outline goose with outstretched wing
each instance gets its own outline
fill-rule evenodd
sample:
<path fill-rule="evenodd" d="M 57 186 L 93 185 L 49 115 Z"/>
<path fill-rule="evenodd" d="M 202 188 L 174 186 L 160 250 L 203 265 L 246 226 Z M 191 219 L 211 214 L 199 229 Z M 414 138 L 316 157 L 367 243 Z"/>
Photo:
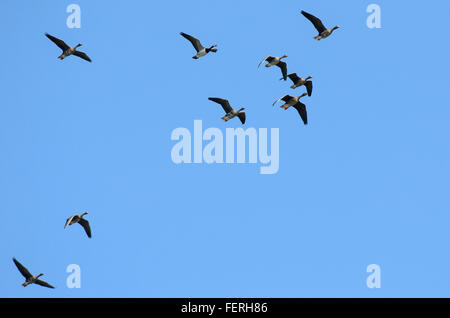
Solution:
<path fill-rule="evenodd" d="M 242 124 L 245 124 L 246 118 L 246 116 L 245 112 L 241 112 L 246 108 L 244 107 L 243 107 L 238 110 L 233 109 L 230 105 L 228 100 L 219 98 L 215 98 L 212 97 L 208 98 L 208 99 L 221 105 L 224 110 L 226 114 L 226 115 L 220 118 L 226 122 L 231 119 L 237 116 L 240 120 Z"/>
<path fill-rule="evenodd" d="M 280 108 L 284 108 L 286 110 L 290 107 L 294 107 L 298 112 L 304 124 L 307 125 L 308 122 L 307 117 L 306 105 L 300 102 L 301 98 L 307 95 L 307 93 L 302 94 L 302 95 L 295 97 L 289 95 L 285 95 L 273 103 L 273 105 L 277 104 L 281 100 L 285 102 L 285 104 L 281 105 Z"/>
<path fill-rule="evenodd" d="M 210 52 L 217 52 L 217 45 L 215 44 L 208 48 L 206 48 L 201 44 L 200 40 L 192 36 L 182 32 L 179 34 L 181 35 L 188 40 L 189 40 L 197 52 L 197 54 L 191 58 L 196 59 L 198 59 L 206 55 Z"/>
<path fill-rule="evenodd" d="M 314 26 L 318 32 L 319 34 L 313 38 L 319 41 L 328 37 L 332 34 L 335 30 L 341 28 L 338 26 L 336 26 L 330 29 L 327 29 L 323 24 L 321 20 L 313 15 L 304 11 L 301 11 L 301 14 L 309 20 Z"/>
<path fill-rule="evenodd" d="M 89 223 L 86 219 L 83 218 L 83 216 L 88 214 L 89 212 L 85 211 L 87 212 L 85 212 L 81 214 L 77 214 L 72 216 L 67 219 L 64 228 L 65 228 L 68 226 L 70 226 L 76 223 L 80 224 L 84 229 L 88 237 L 91 238 L 91 231 Z"/>
<path fill-rule="evenodd" d="M 311 96 L 312 94 L 313 86 L 312 81 L 309 80 L 313 77 L 311 76 L 309 76 L 305 78 L 299 77 L 296 73 L 292 73 L 288 75 L 288 76 L 293 83 L 293 85 L 289 88 L 295 89 L 298 87 L 305 85 L 303 86 L 305 86 L 307 90 L 308 96 Z"/>
<path fill-rule="evenodd" d="M 25 266 L 24 266 L 18 261 L 14 258 L 13 257 L 13 261 L 19 271 L 25 279 L 25 282 L 21 286 L 25 287 L 31 284 L 36 284 L 45 287 L 54 289 L 52 288 L 56 288 L 54 287 L 48 283 L 38 278 L 44 275 L 44 273 L 42 273 L 36 276 L 32 275 Z"/>
<path fill-rule="evenodd" d="M 258 67 L 259 69 L 260 65 L 266 61 L 267 61 L 267 65 L 266 63 L 265 67 L 278 66 L 281 70 L 283 77 L 284 80 L 287 80 L 287 64 L 284 62 L 280 60 L 289 56 L 285 55 L 282 55 L 284 56 L 278 57 L 269 56 L 265 58 L 259 63 Z"/>
<path fill-rule="evenodd" d="M 74 47 L 71 47 L 67 45 L 64 41 L 53 36 L 47 33 L 46 32 L 46 37 L 48 38 L 60 48 L 63 52 L 58 58 L 62 60 L 71 55 L 74 55 L 83 59 L 89 62 L 93 62 L 92 61 L 88 56 L 86 53 L 77 50 L 78 46 L 79 47 L 83 45 L 80 43 Z"/>

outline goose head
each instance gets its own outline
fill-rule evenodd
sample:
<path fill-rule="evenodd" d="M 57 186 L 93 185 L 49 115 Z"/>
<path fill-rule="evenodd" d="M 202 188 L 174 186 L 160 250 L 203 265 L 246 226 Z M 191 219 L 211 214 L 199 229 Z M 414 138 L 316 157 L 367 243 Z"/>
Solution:
<path fill-rule="evenodd" d="M 73 48 L 76 49 L 77 49 L 77 48 L 82 46 L 84 44 L 80 43 L 78 44 Z"/>
<path fill-rule="evenodd" d="M 37 279 L 42 276 L 44 276 L 44 273 L 40 273 L 40 274 L 36 276 L 36 280 Z"/>
<path fill-rule="evenodd" d="M 307 93 L 306 92 L 304 93 L 303 94 L 299 96 L 299 100 L 300 99 L 303 97 L 307 96 Z"/>
<path fill-rule="evenodd" d="M 217 52 L 217 44 L 212 45 L 209 49 L 209 51 L 216 52 Z"/>
<path fill-rule="evenodd" d="M 239 109 L 238 112 L 240 112 L 246 109 L 247 108 L 243 107 Z"/>
<path fill-rule="evenodd" d="M 90 214 L 88 213 L 90 212 L 86 211 L 80 216 L 83 217 L 85 215 Z"/>
<path fill-rule="evenodd" d="M 329 31 L 333 32 L 335 30 L 340 28 L 340 26 L 338 25 L 334 27 Z"/>
<path fill-rule="evenodd" d="M 280 60 L 284 58 L 287 58 L 288 56 L 289 55 L 284 55 L 280 57 Z"/>

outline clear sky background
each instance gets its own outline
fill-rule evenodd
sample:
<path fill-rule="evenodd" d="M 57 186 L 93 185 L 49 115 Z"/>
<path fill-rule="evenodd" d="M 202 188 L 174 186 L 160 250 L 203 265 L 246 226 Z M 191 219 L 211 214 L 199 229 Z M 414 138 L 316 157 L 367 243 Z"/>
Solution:
<path fill-rule="evenodd" d="M 450 297 L 450 201 L 450 106 L 448 101 L 450 44 L 443 30 L 448 29 L 448 1 L 331 1 L 205 1 L 30 1 L 0 0 L 2 39 L 0 82 L 0 216 L 0 297 Z M 228 98 L 234 107 L 246 106 L 248 128 L 280 128 L 280 169 L 276 175 L 260 175 L 259 164 L 175 165 L 171 159 L 171 132 L 179 126 L 193 130 L 194 119 L 201 119 L 204 127 L 241 127 L 237 118 L 224 124 L 222 108 L 206 99 L 210 96 Z M 290 82 L 279 81 L 279 68 L 256 68 L 261 59 L 269 55 L 287 55 L 288 71 L 314 76 L 314 95 L 306 100 L 310 125 L 303 126 L 296 111 L 272 107 L 272 102 L 287 93 L 300 95 L 305 89 L 290 90 Z M 72 45 L 82 42 L 93 64 L 74 57 L 59 61 L 60 50 L 43 35 L 46 31 Z M 44 279 L 57 287 L 53 290 L 37 286 L 22 287 L 23 279 L 11 260 L 14 256 L 35 274 L 45 272 Z M 300 13 L 302 9 L 321 17 L 327 26 L 342 26 L 328 40 L 314 41 L 316 30 Z M 178 33 L 182 31 L 200 38 L 205 45 L 218 44 L 218 52 L 193 61 L 194 48 Z M 88 209 L 93 237 L 88 239 L 78 224 L 63 230 L 66 217 Z M 72 3 L 82 6 L 82 29 L 68 29 L 66 7 Z M 366 7 L 373 2 L 382 8 L 382 29 L 368 29 Z M 81 289 L 66 288 L 67 265 L 78 264 L 81 268 Z M 381 265 L 381 289 L 369 289 L 366 285 L 368 264 Z"/>

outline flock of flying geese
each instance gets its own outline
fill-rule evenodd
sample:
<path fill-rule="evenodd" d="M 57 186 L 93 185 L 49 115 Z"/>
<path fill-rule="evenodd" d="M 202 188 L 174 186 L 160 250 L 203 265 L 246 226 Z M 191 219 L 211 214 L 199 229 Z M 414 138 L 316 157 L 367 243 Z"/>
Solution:
<path fill-rule="evenodd" d="M 13 261 L 19 271 L 24 277 L 26 281 L 21 285 L 25 287 L 31 284 L 35 284 L 49 288 L 56 288 L 48 283 L 38 278 L 44 275 L 44 272 L 36 276 L 32 275 L 27 268 L 20 263 L 17 259 L 13 258 Z M 77 223 L 81 225 L 84 229 L 88 237 L 91 238 L 91 231 L 89 223 L 86 219 L 83 218 L 84 215 L 88 214 L 87 210 L 85 213 L 73 215 L 67 219 L 64 228 Z"/>
<path fill-rule="evenodd" d="M 273 106 L 281 100 L 285 102 L 280 107 L 286 110 L 290 107 L 294 107 L 298 112 L 305 126 L 308 123 L 306 105 L 299 101 L 301 98 L 307 95 L 312 96 L 313 85 L 311 80 L 312 76 L 309 76 L 305 78 L 300 77 L 295 73 L 288 74 L 287 68 L 287 64 L 281 60 L 288 57 L 286 54 L 280 57 L 269 56 L 265 58 L 259 63 L 258 68 L 266 61 L 265 67 L 276 66 L 280 68 L 283 76 L 281 79 L 286 81 L 288 77 L 294 84 L 289 88 L 294 89 L 305 85 L 307 93 L 295 97 L 287 94 L 282 97 L 272 104 Z M 220 104 L 225 112 L 225 116 L 221 118 L 225 122 L 237 116 L 244 125 L 247 115 L 242 111 L 246 108 L 244 106 L 238 110 L 232 108 L 228 100 L 219 98 L 214 98 L 210 97 L 209 100 Z M 318 35 L 313 38 L 319 41 L 330 36 L 340 26 L 336 26 L 330 29 L 326 28 L 320 19 L 304 11 L 301 11 L 302 15 L 310 21 L 318 31 Z M 190 41 L 197 53 L 192 59 L 198 59 L 206 55 L 211 52 L 217 52 L 217 45 L 215 44 L 208 48 L 205 48 L 201 43 L 199 39 L 182 32 L 180 34 L 185 38 Z"/>
<path fill-rule="evenodd" d="M 286 95 L 277 100 L 273 105 L 282 100 L 284 104 L 280 106 L 286 110 L 290 107 L 294 107 L 298 112 L 305 125 L 307 124 L 307 116 L 306 105 L 299 101 L 303 96 L 312 96 L 313 85 L 311 80 L 312 76 L 304 78 L 300 77 L 295 73 L 288 74 L 287 69 L 287 64 L 281 60 L 287 57 L 287 54 L 279 57 L 268 56 L 259 63 L 258 68 L 262 63 L 267 62 L 266 67 L 276 66 L 280 68 L 283 76 L 280 80 L 287 80 L 288 77 L 293 83 L 292 90 L 304 85 L 307 92 L 297 97 Z M 67 45 L 64 41 L 46 33 L 45 36 L 58 46 L 62 50 L 62 54 L 57 58 L 62 60 L 71 55 L 77 56 L 89 62 L 93 62 L 86 53 L 77 50 L 82 44 L 80 43 L 74 47 Z M 243 107 L 238 110 L 233 109 L 227 99 L 209 97 L 208 99 L 216 103 L 220 104 L 225 112 L 225 116 L 221 118 L 225 122 L 237 116 L 244 125 L 246 117 Z M 25 287 L 31 284 L 35 284 L 50 288 L 55 288 L 45 281 L 39 279 L 44 273 L 35 276 L 31 274 L 27 268 L 14 258 L 13 261 L 19 271 L 24 276 L 25 282 L 21 285 Z M 304 11 L 300 13 L 312 23 L 319 33 L 314 39 L 319 41 L 330 36 L 339 26 L 329 29 L 325 27 L 320 19 Z M 182 32 L 180 34 L 185 38 L 190 41 L 197 53 L 192 59 L 198 59 L 206 55 L 211 52 L 217 53 L 216 43 L 207 49 L 201 43 L 199 39 Z M 89 223 L 84 217 L 89 212 L 83 212 L 85 213 L 73 215 L 67 219 L 64 228 L 77 223 L 83 227 L 88 237 L 91 238 L 91 231 Z"/>

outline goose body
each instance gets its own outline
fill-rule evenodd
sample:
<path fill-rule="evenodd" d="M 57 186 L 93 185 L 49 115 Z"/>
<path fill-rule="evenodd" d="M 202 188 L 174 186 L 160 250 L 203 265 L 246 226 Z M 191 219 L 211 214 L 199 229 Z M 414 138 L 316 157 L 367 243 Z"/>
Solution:
<path fill-rule="evenodd" d="M 297 89 L 296 88 L 304 85 L 305 86 L 307 90 L 308 96 L 311 96 L 313 87 L 312 81 L 309 80 L 313 77 L 311 76 L 309 76 L 305 78 L 299 77 L 296 73 L 292 73 L 288 75 L 288 76 L 293 83 L 293 85 L 289 88 L 293 89 Z"/>
<path fill-rule="evenodd" d="M 88 237 L 91 238 L 91 231 L 89 223 L 86 219 L 83 218 L 84 215 L 88 214 L 88 212 L 84 212 L 83 214 L 79 214 L 75 215 L 72 216 L 67 219 L 64 228 L 65 228 L 68 226 L 70 226 L 76 223 L 79 223 L 84 229 Z"/>
<path fill-rule="evenodd" d="M 275 57 L 269 56 L 265 58 L 259 63 L 258 68 L 259 68 L 262 63 L 266 61 L 267 61 L 267 64 L 264 66 L 267 67 L 267 68 L 275 65 L 279 67 L 280 68 L 282 72 L 283 78 L 285 81 L 287 78 L 287 64 L 284 62 L 280 60 L 289 56 L 285 55 L 284 55 L 280 57 Z"/>
<path fill-rule="evenodd" d="M 230 105 L 228 100 L 219 98 L 214 98 L 210 97 L 208 99 L 221 105 L 224 110 L 226 114 L 226 115 L 220 118 L 226 122 L 229 120 L 235 118 L 233 117 L 238 117 L 243 125 L 244 123 L 245 125 L 246 117 L 245 112 L 241 112 L 246 108 L 244 107 L 243 107 L 238 110 L 233 109 Z"/>
<path fill-rule="evenodd" d="M 289 95 L 285 95 L 273 103 L 273 105 L 277 104 L 277 103 L 282 100 L 286 103 L 282 105 L 281 104 L 280 108 L 284 108 L 286 110 L 291 107 L 294 107 L 298 112 L 304 124 L 307 125 L 308 121 L 307 120 L 307 116 L 306 105 L 300 102 L 301 98 L 307 95 L 306 93 L 302 94 L 302 95 L 295 97 Z"/>
<path fill-rule="evenodd" d="M 74 55 L 83 59 L 89 62 L 92 62 L 90 58 L 88 57 L 86 53 L 77 50 L 78 46 L 79 47 L 83 45 L 80 43 L 74 47 L 71 47 L 67 45 L 64 41 L 53 36 L 47 33 L 46 32 L 46 37 L 48 38 L 60 48 L 63 52 L 60 56 L 57 57 L 61 60 L 62 60 L 71 55 Z"/>
<path fill-rule="evenodd" d="M 201 44 L 200 40 L 192 36 L 182 32 L 179 34 L 181 35 L 188 40 L 189 40 L 194 47 L 197 52 L 197 54 L 191 58 L 196 59 L 198 59 L 206 55 L 210 52 L 217 52 L 217 45 L 215 44 L 208 48 L 206 48 Z"/>
<path fill-rule="evenodd" d="M 319 34 L 313 38 L 319 41 L 328 37 L 337 29 L 341 27 L 337 26 L 336 26 L 330 29 L 327 29 L 323 24 L 321 20 L 313 15 L 308 13 L 304 11 L 301 11 L 301 14 L 307 18 L 314 26 L 318 32 Z"/>
<path fill-rule="evenodd" d="M 14 258 L 13 257 L 13 261 L 15 264 L 20 273 L 24 276 L 25 280 L 26 281 L 22 284 L 23 288 L 31 284 L 36 284 L 45 287 L 50 288 L 54 288 L 53 286 L 48 283 L 38 278 L 44 275 L 44 273 L 38 274 L 40 275 L 35 276 L 30 273 L 26 267 L 25 267 L 19 262 Z"/>

